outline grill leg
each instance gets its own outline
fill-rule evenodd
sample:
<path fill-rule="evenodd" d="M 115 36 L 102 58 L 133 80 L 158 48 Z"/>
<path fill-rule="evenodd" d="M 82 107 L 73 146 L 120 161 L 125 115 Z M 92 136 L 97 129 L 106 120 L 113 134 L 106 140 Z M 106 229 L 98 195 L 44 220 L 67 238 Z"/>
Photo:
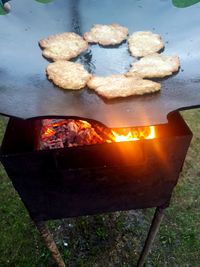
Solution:
<path fill-rule="evenodd" d="M 50 252 L 51 252 L 52 256 L 58 265 L 58 267 L 66 267 L 66 266 L 59 251 L 51 233 L 46 224 L 42 221 L 38 222 L 34 221 L 35 224 L 43 239 L 46 245 Z"/>
<path fill-rule="evenodd" d="M 158 231 L 164 215 L 164 208 L 161 208 L 157 207 L 151 224 L 143 249 L 140 255 L 140 257 L 137 264 L 137 267 L 143 267 L 146 259 L 149 253 L 152 246 L 154 240 Z"/>

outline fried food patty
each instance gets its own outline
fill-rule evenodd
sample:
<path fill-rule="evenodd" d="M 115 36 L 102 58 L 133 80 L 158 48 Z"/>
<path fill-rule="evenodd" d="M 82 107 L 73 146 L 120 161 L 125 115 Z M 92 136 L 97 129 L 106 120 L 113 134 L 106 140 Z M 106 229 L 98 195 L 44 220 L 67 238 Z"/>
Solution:
<path fill-rule="evenodd" d="M 91 77 L 92 75 L 87 72 L 84 68 L 83 65 L 77 63 L 66 61 L 55 61 L 57 62 L 50 63 L 47 67 L 46 72 L 49 80 L 52 80 L 53 83 L 59 87 L 65 89 L 71 89 L 75 90 L 80 89 L 86 86 L 86 84 Z"/>
<path fill-rule="evenodd" d="M 106 25 L 96 24 L 91 28 L 90 32 L 86 32 L 84 35 L 84 38 L 87 42 L 92 43 L 98 43 L 104 46 L 110 45 L 114 45 L 119 44 L 124 40 L 127 38 L 128 33 L 128 29 L 125 27 L 118 25 L 120 24 L 116 24 Z"/>
<path fill-rule="evenodd" d="M 180 61 L 178 56 L 174 56 L 162 55 L 155 53 L 156 54 L 149 55 L 140 59 L 138 62 L 132 64 L 132 67 L 127 74 L 127 76 L 131 76 L 136 74 L 143 78 L 162 78 L 171 75 L 179 69 L 180 65 Z"/>
<path fill-rule="evenodd" d="M 40 47 L 44 49 L 43 52 L 43 56 L 50 59 L 54 61 L 61 60 L 69 60 L 75 57 L 76 57 L 88 48 L 88 44 L 82 37 L 75 33 L 71 32 L 65 32 L 67 33 L 63 33 L 49 36 L 48 38 L 40 40 L 39 43 Z"/>
<path fill-rule="evenodd" d="M 126 77 L 125 75 L 121 74 L 110 75 L 112 76 L 102 77 L 92 77 L 87 84 L 87 86 L 91 89 L 95 90 L 98 94 L 108 99 L 110 99 L 120 97 L 125 97 L 133 95 L 143 95 L 143 94 L 155 92 L 160 90 L 161 86 L 159 83 L 148 80 L 141 79 L 136 76 L 132 77 Z"/>
<path fill-rule="evenodd" d="M 139 57 L 143 57 L 153 53 L 155 53 L 161 50 L 164 46 L 164 44 L 160 36 L 149 31 L 139 31 L 134 33 L 129 37 L 128 41 L 129 49 L 132 56 Z"/>

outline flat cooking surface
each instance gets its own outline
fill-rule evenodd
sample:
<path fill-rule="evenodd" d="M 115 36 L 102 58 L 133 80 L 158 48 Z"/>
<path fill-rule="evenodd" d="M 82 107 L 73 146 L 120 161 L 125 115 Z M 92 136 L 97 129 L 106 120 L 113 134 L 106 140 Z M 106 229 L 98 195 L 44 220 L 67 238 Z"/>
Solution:
<path fill-rule="evenodd" d="M 57 116 L 72 116 L 93 119 L 101 122 L 110 127 L 123 127 L 166 123 L 168 113 L 174 110 L 194 107 L 200 105 L 200 3 L 186 8 L 176 8 L 170 0 L 82 0 L 57 0 L 44 4 L 34 1 L 21 0 L 19 1 L 11 1 L 12 11 L 9 15 L 0 15 L 0 113 L 21 118 L 43 117 L 52 115 Z M 89 30 L 94 23 L 119 23 L 129 28 L 129 33 L 140 30 L 150 30 L 160 34 L 166 43 L 164 54 L 176 54 L 180 56 L 181 62 L 181 69 L 179 73 L 170 78 L 163 80 L 161 92 L 154 94 L 107 101 L 88 89 L 77 91 L 65 91 L 56 87 L 46 79 L 45 71 L 48 61 L 42 57 L 41 50 L 38 45 L 38 40 L 52 34 L 67 31 L 74 31 L 81 34 Z M 133 60 L 127 50 L 127 44 L 123 42 L 121 46 L 113 48 L 102 48 L 97 45 L 91 46 L 90 50 L 77 60 L 81 62 L 94 74 L 103 75 L 125 72 Z"/>

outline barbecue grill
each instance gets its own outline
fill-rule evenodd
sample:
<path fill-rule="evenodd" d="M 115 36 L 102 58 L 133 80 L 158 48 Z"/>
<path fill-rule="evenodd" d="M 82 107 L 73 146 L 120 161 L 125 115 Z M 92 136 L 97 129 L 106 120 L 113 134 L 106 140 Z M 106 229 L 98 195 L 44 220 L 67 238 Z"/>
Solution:
<path fill-rule="evenodd" d="M 31 1 L 27 7 L 26 0 L 13 2 L 11 13 L 0 17 L 1 26 L 0 57 L 0 113 L 10 117 L 10 119 L 1 148 L 1 160 L 10 178 L 50 249 L 59 266 L 65 266 L 53 240 L 43 221 L 53 219 L 122 210 L 157 207 L 155 214 L 138 266 L 143 265 L 163 216 L 163 210 L 168 207 L 173 189 L 177 182 L 192 136 L 191 132 L 179 114 L 178 110 L 200 107 L 200 91 L 198 67 L 199 49 L 199 4 L 186 9 L 177 9 L 168 1 L 78 0 L 80 1 L 64 0 L 54 1 L 46 5 Z M 66 91 L 56 88 L 46 79 L 45 68 L 48 63 L 42 56 L 38 43 L 40 39 L 59 32 L 72 31 L 81 34 L 88 30 L 95 23 L 109 24 L 115 22 L 119 23 L 129 28 L 130 33 L 139 30 L 150 30 L 160 34 L 165 41 L 165 54 L 178 54 L 181 59 L 181 70 L 170 78 L 161 80 L 161 92 L 155 94 L 111 100 L 105 100 L 86 88 L 79 91 Z M 99 123 L 108 128 L 118 128 L 155 126 L 156 134 L 155 139 L 113 143 L 109 143 L 48 150 L 38 150 L 36 145 L 41 128 L 41 120 L 45 118 L 83 119 L 94 125 Z M 92 73 L 102 75 L 125 72 L 133 60 L 128 53 L 127 44 L 123 42 L 120 46 L 104 48 L 93 44 L 88 51 L 75 60 L 81 63 Z"/>

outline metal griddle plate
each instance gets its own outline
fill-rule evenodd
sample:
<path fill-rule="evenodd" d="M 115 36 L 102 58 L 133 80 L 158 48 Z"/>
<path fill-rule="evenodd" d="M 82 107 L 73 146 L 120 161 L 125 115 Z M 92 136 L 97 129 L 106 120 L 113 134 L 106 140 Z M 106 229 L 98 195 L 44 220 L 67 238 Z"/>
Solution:
<path fill-rule="evenodd" d="M 99 121 L 110 127 L 122 127 L 163 124 L 167 122 L 167 114 L 175 110 L 192 108 L 200 105 L 200 4 L 197 4 L 187 8 L 176 8 L 170 0 L 125 0 L 56 0 L 44 5 L 33 0 L 12 0 L 12 12 L 7 15 L 0 16 L 0 113 L 7 115 L 26 119 L 35 117 L 58 116 L 80 117 Z M 164 54 L 175 54 L 181 57 L 181 68 L 179 73 L 161 82 L 162 86 L 161 92 L 148 95 L 111 100 L 105 100 L 87 88 L 79 91 L 70 91 L 57 88 L 46 78 L 45 71 L 48 61 L 42 57 L 41 50 L 38 45 L 38 40 L 50 35 L 66 31 L 74 31 L 81 34 L 89 30 L 94 23 L 111 24 L 109 23 L 118 23 L 128 27 L 130 33 L 140 30 L 149 30 L 160 34 L 166 43 Z M 93 73 L 99 75 L 105 75 L 124 72 L 128 69 L 130 64 L 134 59 L 129 56 L 126 42 L 118 47 L 112 48 L 104 48 L 94 44 L 88 52 L 84 54 L 77 60 Z"/>

